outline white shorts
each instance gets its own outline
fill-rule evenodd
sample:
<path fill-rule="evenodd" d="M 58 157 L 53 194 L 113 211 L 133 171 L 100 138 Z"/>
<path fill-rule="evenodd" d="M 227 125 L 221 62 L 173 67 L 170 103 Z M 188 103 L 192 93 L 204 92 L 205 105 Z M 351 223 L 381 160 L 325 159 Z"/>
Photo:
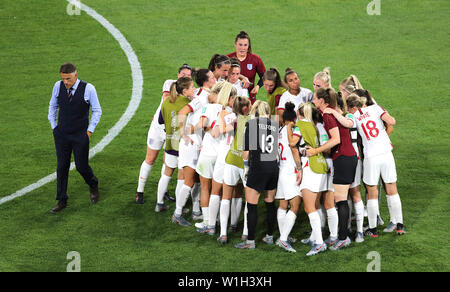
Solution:
<path fill-rule="evenodd" d="M 214 168 L 216 162 L 217 156 L 212 156 L 204 155 L 203 152 L 200 152 L 196 168 L 196 172 L 201 176 L 208 179 L 212 179 L 213 178 Z"/>
<path fill-rule="evenodd" d="M 182 138 L 179 145 L 179 147 L 178 168 L 182 169 L 183 168 L 187 166 L 195 170 L 197 165 L 198 160 L 200 151 L 200 147 L 194 140 L 194 144 L 188 144 L 187 146 Z"/>
<path fill-rule="evenodd" d="M 160 125 L 157 120 L 153 119 L 153 120 L 149 128 L 148 134 L 147 137 L 147 145 L 150 149 L 155 150 L 160 150 L 163 146 L 165 142 L 166 136 L 166 134 L 164 130 L 164 125 Z"/>
<path fill-rule="evenodd" d="M 290 200 L 297 196 L 301 196 L 300 186 L 296 182 L 296 176 L 295 169 L 291 169 L 287 170 L 286 168 L 280 168 L 279 173 L 277 189 L 275 199 L 284 200 Z"/>
<path fill-rule="evenodd" d="M 224 183 L 230 186 L 235 186 L 241 181 L 245 185 L 244 180 L 245 182 L 244 175 L 244 169 L 235 166 L 230 164 L 225 164 L 223 178 L 223 183 Z"/>
<path fill-rule="evenodd" d="M 214 181 L 215 181 L 222 184 L 223 182 L 224 173 L 225 163 L 219 162 L 217 160 L 214 166 L 213 177 Z"/>
<path fill-rule="evenodd" d="M 393 183 L 397 181 L 397 175 L 396 171 L 395 162 L 392 152 L 387 153 L 364 159 L 363 168 L 363 179 L 364 183 L 370 186 L 374 186 L 378 185 L 380 175 L 385 183 Z"/>
<path fill-rule="evenodd" d="M 358 158 L 358 161 L 356 169 L 355 176 L 354 180 L 350 187 L 350 188 L 354 188 L 360 185 L 362 173 L 362 162 L 360 158 Z"/>
<path fill-rule="evenodd" d="M 178 168 L 178 156 L 173 155 L 169 154 L 166 152 L 164 152 L 164 161 L 166 166 L 172 169 L 174 169 Z"/>
<path fill-rule="evenodd" d="M 302 181 L 300 185 L 300 190 L 309 189 L 311 192 L 318 193 L 327 189 L 325 186 L 325 181 L 328 181 L 328 174 L 319 174 L 312 171 L 311 167 L 307 166 L 303 168 Z"/>

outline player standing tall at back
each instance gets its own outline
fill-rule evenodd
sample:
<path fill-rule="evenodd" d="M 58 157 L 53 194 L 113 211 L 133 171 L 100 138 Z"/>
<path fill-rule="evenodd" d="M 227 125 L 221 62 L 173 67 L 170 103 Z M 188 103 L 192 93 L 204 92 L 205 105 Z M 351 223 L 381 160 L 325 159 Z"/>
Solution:
<path fill-rule="evenodd" d="M 245 197 L 247 204 L 248 211 L 247 215 L 248 237 L 245 241 L 234 246 L 237 248 L 246 249 L 255 249 L 255 244 L 256 228 L 258 217 L 257 208 L 260 195 L 265 190 L 266 194 L 264 199 L 267 211 L 267 234 L 264 241 L 270 243 L 269 239 L 272 238 L 273 245 L 273 233 L 276 222 L 276 210 L 274 201 L 278 179 L 278 125 L 270 119 L 270 108 L 267 102 L 257 100 L 253 105 L 250 114 L 254 118 L 246 123 L 244 135 L 244 145 L 242 155 L 247 174 L 247 178 L 245 192 Z"/>
<path fill-rule="evenodd" d="M 48 117 L 53 133 L 57 157 L 57 205 L 51 209 L 51 213 L 56 213 L 66 208 L 68 199 L 67 190 L 69 172 L 71 156 L 73 151 L 76 168 L 90 188 L 90 199 L 92 203 L 96 203 L 99 199 L 98 180 L 88 163 L 89 149 L 89 140 L 97 125 L 100 120 L 102 112 L 95 88 L 92 84 L 86 82 L 78 79 L 77 69 L 75 65 L 71 63 L 65 63 L 60 68 L 60 75 L 62 80 L 55 83 L 49 105 Z M 92 111 L 92 116 L 89 122 L 89 107 Z"/>
<path fill-rule="evenodd" d="M 148 178 L 151 172 L 154 163 L 160 151 L 164 144 L 166 136 L 164 129 L 164 125 L 160 125 L 158 122 L 162 103 L 170 96 L 170 87 L 176 80 L 169 79 L 164 82 L 162 89 L 162 95 L 160 104 L 153 117 L 147 136 L 147 151 L 145 159 L 141 164 L 136 195 L 136 203 L 140 204 L 144 204 L 144 189 Z M 189 65 L 183 64 L 178 70 L 177 78 L 186 77 L 191 77 L 192 69 Z M 164 173 L 164 163 L 162 168 L 162 173 Z M 170 181 L 170 177 L 168 181 Z"/>
<path fill-rule="evenodd" d="M 256 100 L 256 96 L 260 89 L 263 85 L 262 77 L 266 70 L 263 62 L 261 58 L 257 55 L 253 54 L 250 37 L 245 31 L 240 31 L 240 33 L 236 36 L 235 41 L 235 52 L 226 55 L 231 58 L 236 58 L 240 61 L 241 67 L 241 77 L 244 83 L 244 88 L 248 88 L 250 96 L 251 103 L 253 104 Z M 258 84 L 254 85 L 255 81 L 256 74 L 258 74 L 260 79 L 259 78 Z"/>

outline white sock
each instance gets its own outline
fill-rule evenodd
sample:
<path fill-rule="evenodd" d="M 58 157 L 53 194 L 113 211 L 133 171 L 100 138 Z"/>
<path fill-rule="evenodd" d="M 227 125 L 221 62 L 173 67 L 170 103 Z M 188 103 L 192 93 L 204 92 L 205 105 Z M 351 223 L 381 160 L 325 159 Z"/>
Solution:
<path fill-rule="evenodd" d="M 240 215 L 242 207 L 242 198 L 232 198 L 231 203 L 231 220 L 230 224 L 235 226 L 236 225 L 237 225 Z"/>
<path fill-rule="evenodd" d="M 321 220 L 321 228 L 324 228 L 326 224 L 327 215 L 326 210 L 322 204 L 319 210 L 316 211 L 320 214 L 319 215 Z"/>
<path fill-rule="evenodd" d="M 170 176 L 162 175 L 158 183 L 157 199 L 157 203 L 159 204 L 163 204 L 164 202 L 164 195 L 166 192 L 171 178 Z"/>
<path fill-rule="evenodd" d="M 177 196 L 176 197 L 176 206 L 175 213 L 177 216 L 181 216 L 182 214 L 182 210 L 186 203 L 189 196 L 189 194 L 192 188 L 183 184 Z"/>
<path fill-rule="evenodd" d="M 200 212 L 200 183 L 195 183 L 193 187 L 191 192 L 191 196 L 193 207 L 193 212 Z"/>
<path fill-rule="evenodd" d="M 289 210 L 286 214 L 284 220 L 283 228 L 280 232 L 280 240 L 285 241 L 289 240 L 288 239 L 288 237 L 295 223 L 295 221 L 297 217 L 295 213 Z"/>
<path fill-rule="evenodd" d="M 243 232 L 242 234 L 247 236 L 248 235 L 247 218 L 248 210 L 247 206 L 247 202 L 245 203 L 244 212 L 244 221 Z"/>
<path fill-rule="evenodd" d="M 367 201 L 367 208 L 368 216 L 369 228 L 372 229 L 377 227 L 377 221 L 378 203 L 378 199 L 371 199 Z"/>
<path fill-rule="evenodd" d="M 386 196 L 388 201 L 388 205 L 390 205 L 389 212 L 390 212 L 391 222 L 395 224 L 399 223 L 403 224 L 402 207 L 402 206 L 399 194 L 397 194 L 390 196 Z"/>
<path fill-rule="evenodd" d="M 331 209 L 326 210 L 327 214 L 328 225 L 330 233 L 330 237 L 337 238 L 338 236 L 338 225 L 339 221 L 338 219 L 338 215 L 337 211 L 335 207 L 329 208 Z"/>
<path fill-rule="evenodd" d="M 357 232 L 363 232 L 364 213 L 364 205 L 362 200 L 354 204 L 355 213 L 356 219 Z"/>
<path fill-rule="evenodd" d="M 280 235 L 282 232 L 284 227 L 285 219 L 287 214 L 287 210 L 283 210 L 285 209 L 278 208 L 277 211 L 277 219 Z"/>
<path fill-rule="evenodd" d="M 184 184 L 184 179 L 181 180 L 179 179 L 178 178 L 175 192 L 175 196 L 177 197 L 179 192 L 180 192 L 181 189 Z"/>
<path fill-rule="evenodd" d="M 208 226 L 209 220 L 208 222 L 209 216 L 209 207 L 201 207 L 203 216 L 203 224 L 204 226 Z"/>
<path fill-rule="evenodd" d="M 165 163 L 162 163 L 161 172 L 161 176 L 164 175 L 165 175 Z"/>
<path fill-rule="evenodd" d="M 313 239 L 316 245 L 317 244 L 321 244 L 323 243 L 323 239 L 322 235 L 321 226 L 320 216 L 318 212 L 316 211 L 309 214 L 308 215 L 310 223 L 312 230 L 311 239 Z"/>
<path fill-rule="evenodd" d="M 144 160 L 141 165 L 138 182 L 138 185 L 137 192 L 144 192 L 145 185 L 152 168 L 152 165 L 146 163 L 146 161 Z"/>
<path fill-rule="evenodd" d="M 230 211 L 230 200 L 222 200 L 220 204 L 220 224 L 221 228 L 220 235 L 223 236 L 227 235 L 227 227 Z"/>
<path fill-rule="evenodd" d="M 221 199 L 219 195 L 213 194 L 211 194 L 209 204 L 209 217 L 208 222 L 209 220 L 209 226 L 215 226 L 217 218 L 217 215 L 220 207 L 220 203 Z"/>

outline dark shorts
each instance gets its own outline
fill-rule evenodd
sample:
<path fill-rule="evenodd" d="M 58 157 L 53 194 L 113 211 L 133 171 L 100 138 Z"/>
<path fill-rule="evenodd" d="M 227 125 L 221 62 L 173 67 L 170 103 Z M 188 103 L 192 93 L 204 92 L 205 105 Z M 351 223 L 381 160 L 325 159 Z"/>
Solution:
<path fill-rule="evenodd" d="M 346 156 L 340 155 L 337 159 L 333 160 L 334 173 L 333 180 L 333 184 L 347 185 L 353 183 L 355 176 L 357 164 L 358 160 L 356 155 L 354 156 Z"/>
<path fill-rule="evenodd" d="M 250 168 L 248 172 L 246 186 L 258 191 L 260 193 L 261 193 L 267 190 L 273 190 L 277 188 L 278 182 L 278 176 L 279 170 L 278 166 L 267 169 L 260 169 Z"/>

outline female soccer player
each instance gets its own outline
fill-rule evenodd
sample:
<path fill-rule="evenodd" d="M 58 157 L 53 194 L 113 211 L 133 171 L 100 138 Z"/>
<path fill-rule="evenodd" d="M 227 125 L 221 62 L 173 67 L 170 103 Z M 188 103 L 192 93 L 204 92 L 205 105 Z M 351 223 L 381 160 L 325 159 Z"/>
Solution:
<path fill-rule="evenodd" d="M 208 69 L 212 71 L 217 81 L 225 81 L 228 77 L 231 64 L 230 58 L 227 56 L 218 54 L 214 54 L 212 57 L 208 66 Z"/>
<path fill-rule="evenodd" d="M 330 88 L 332 87 L 331 82 L 330 68 L 328 66 L 321 71 L 315 74 L 313 81 L 313 88 L 315 92 L 318 88 Z"/>
<path fill-rule="evenodd" d="M 285 110 L 283 113 L 282 127 L 280 128 L 278 137 L 279 165 L 278 185 L 275 199 L 280 200 L 279 207 L 277 212 L 278 224 L 280 233 L 280 237 L 277 239 L 276 244 L 289 252 L 297 252 L 292 247 L 288 239 L 290 233 L 295 223 L 301 201 L 301 193 L 299 185 L 302 178 L 302 167 L 299 151 L 297 147 L 297 143 L 290 143 L 289 138 L 289 132 L 292 137 L 292 125 L 296 124 L 297 116 L 294 110 L 295 105 L 289 101 L 285 106 Z M 289 211 L 287 211 L 289 204 L 290 207 Z"/>
<path fill-rule="evenodd" d="M 338 240 L 335 245 L 330 247 L 331 250 L 337 250 L 350 245 L 351 241 L 348 235 L 348 231 L 347 227 L 349 218 L 349 207 L 347 201 L 347 197 L 349 188 L 354 179 L 356 170 L 357 160 L 356 153 L 352 146 L 350 135 L 348 129 L 341 125 L 332 114 L 323 114 L 324 125 L 330 139 L 323 145 L 317 148 L 311 148 L 307 149 L 307 156 L 313 156 L 328 149 L 331 149 L 334 171 L 333 183 L 334 191 L 334 197 L 338 211 L 339 224 L 338 227 Z M 326 89 L 320 88 L 314 94 L 313 104 L 323 112 L 328 107 L 335 108 L 337 104 L 336 92 L 331 88 Z"/>
<path fill-rule="evenodd" d="M 270 108 L 267 102 L 257 100 L 253 105 L 250 114 L 254 118 L 246 123 L 244 135 L 244 145 L 242 155 L 245 167 L 248 169 L 246 182 L 245 195 L 248 211 L 247 215 L 248 237 L 245 241 L 234 246 L 237 248 L 246 249 L 255 249 L 255 238 L 257 221 L 258 217 L 257 212 L 258 201 L 261 193 L 265 191 L 266 195 L 264 200 L 266 205 L 267 213 L 267 233 L 266 237 L 273 237 L 273 232 L 276 222 L 276 211 L 274 203 L 274 199 L 278 180 L 278 153 L 277 149 L 278 141 L 278 125 L 270 120 Z M 267 239 L 266 243 L 271 243 Z"/>
<path fill-rule="evenodd" d="M 366 185 L 369 197 L 367 203 L 369 227 L 365 234 L 376 238 L 378 234 L 376 229 L 377 225 L 378 193 L 378 181 L 381 176 L 386 185 L 386 192 L 391 224 L 385 230 L 385 232 L 391 232 L 395 230 L 400 235 L 405 233 L 404 228 L 401 202 L 396 183 L 397 177 L 394 158 L 392 152 L 392 145 L 383 122 L 393 126 L 396 122 L 394 118 L 385 110 L 381 106 L 375 105 L 364 107 L 364 101 L 360 102 L 348 110 L 355 115 L 358 131 L 361 137 L 364 148 L 363 179 Z M 355 96 L 350 98 L 350 102 L 361 100 Z"/>
<path fill-rule="evenodd" d="M 302 178 L 300 188 L 304 204 L 305 211 L 308 215 L 312 231 L 310 239 L 313 248 L 307 253 L 307 256 L 314 255 L 326 250 L 326 245 L 323 240 L 321 226 L 321 219 L 316 206 L 318 194 L 326 189 L 327 175 L 327 164 L 321 152 L 314 156 L 308 157 L 302 156 Z M 319 133 L 316 127 L 313 118 L 313 111 L 311 103 L 304 103 L 300 105 L 298 112 L 298 120 L 293 131 L 288 126 L 289 141 L 290 145 L 300 145 L 301 148 L 308 146 L 315 147 L 319 146 Z M 290 126 L 294 125 L 291 121 Z"/>
<path fill-rule="evenodd" d="M 287 85 L 282 81 L 281 76 L 276 68 L 271 68 L 265 72 L 262 78 L 264 87 L 267 93 L 267 100 L 271 110 L 271 116 L 275 117 L 277 108 L 279 104 L 281 96 L 285 93 L 287 89 Z"/>
<path fill-rule="evenodd" d="M 178 113 L 184 106 L 190 102 L 194 95 L 195 88 L 192 79 L 189 77 L 181 77 L 171 85 L 169 98 L 164 101 L 161 107 L 160 115 L 158 120 L 159 124 L 164 124 L 166 133 L 165 157 L 164 161 L 165 165 L 164 173 L 161 177 L 158 184 L 158 199 L 162 197 L 167 190 L 168 182 L 173 173 L 175 168 L 178 168 L 178 155 L 180 136 L 179 126 L 177 121 Z M 156 206 L 155 211 L 160 212 L 166 207 L 162 206 L 160 201 L 158 201 Z M 182 169 L 178 169 L 178 181 L 184 180 Z"/>
<path fill-rule="evenodd" d="M 313 96 L 313 92 L 306 88 L 300 87 L 300 80 L 297 72 L 290 68 L 285 69 L 285 76 L 284 81 L 288 86 L 288 90 L 281 96 L 277 111 L 277 113 L 280 119 L 285 108 L 285 103 L 290 102 L 294 103 L 296 112 L 298 110 L 298 106 L 302 103 L 308 102 L 312 102 Z"/>
<path fill-rule="evenodd" d="M 358 159 L 354 180 L 350 187 L 349 191 L 349 195 L 354 204 L 357 229 L 357 233 L 355 241 L 359 243 L 364 241 L 363 231 L 364 211 L 364 205 L 361 198 L 360 188 L 360 184 L 362 172 L 362 163 L 361 159 L 359 155 L 359 151 L 357 141 L 357 133 L 356 122 L 353 114 L 347 112 L 348 103 L 343 98 L 342 102 L 337 102 L 343 105 L 338 109 L 339 111 L 330 108 L 326 108 L 323 112 L 325 113 L 332 114 L 340 124 L 349 129 L 351 137 L 353 147 L 357 155 Z M 351 222 L 349 219 L 349 226 Z M 352 103 L 351 106 L 355 106 Z"/>
<path fill-rule="evenodd" d="M 203 222 L 195 224 L 198 232 L 205 233 L 211 235 L 215 235 L 215 222 L 209 222 L 210 212 L 209 208 L 210 204 L 210 197 L 214 194 L 212 207 L 216 207 L 216 195 L 220 202 L 220 194 L 222 187 L 222 183 L 218 183 L 213 180 L 214 170 L 218 154 L 219 140 L 210 135 L 219 114 L 228 103 L 230 96 L 235 96 L 236 90 L 231 83 L 225 81 L 217 83 L 212 89 L 209 98 L 209 103 L 203 108 L 201 117 L 198 128 L 205 128 L 206 132 L 203 139 L 196 170 L 200 177 L 201 191 L 201 196 L 200 200 L 203 216 Z M 217 206 L 218 211 L 219 206 Z"/>
<path fill-rule="evenodd" d="M 240 61 L 241 65 L 241 72 L 242 78 L 245 84 L 243 88 L 247 88 L 250 92 L 250 99 L 253 105 L 256 99 L 256 96 L 259 90 L 263 86 L 262 79 L 263 74 L 266 70 L 263 62 L 260 57 L 252 52 L 250 37 L 245 31 L 240 31 L 240 33 L 236 36 L 235 41 L 235 52 L 226 55 L 231 58 L 236 58 Z M 254 85 L 256 73 L 260 78 L 257 85 Z"/>
<path fill-rule="evenodd" d="M 147 141 L 147 152 L 145 160 L 142 162 L 140 170 L 136 198 L 136 203 L 140 204 L 144 204 L 144 189 L 154 163 L 159 153 L 165 142 L 166 134 L 164 131 L 164 126 L 159 124 L 158 120 L 160 113 L 162 103 L 170 96 L 170 86 L 177 80 L 165 80 L 162 90 L 162 95 L 160 104 L 154 115 L 148 132 Z M 189 65 L 183 64 L 178 70 L 177 78 L 186 77 L 191 77 L 192 69 Z M 164 193 L 162 198 L 158 198 L 158 202 L 162 205 L 164 205 Z M 163 165 L 161 173 L 164 173 L 164 163 Z M 168 184 L 171 178 L 167 182 Z"/>
<path fill-rule="evenodd" d="M 215 85 L 216 80 L 212 72 L 208 69 L 199 69 L 193 71 L 193 76 L 199 88 L 195 92 L 193 100 L 179 111 L 178 118 L 181 140 L 180 139 L 178 167 L 183 170 L 184 178 L 184 183 L 176 197 L 176 209 L 172 218 L 172 222 L 184 226 L 190 226 L 191 224 L 181 217 L 183 208 L 191 192 L 192 192 L 193 208 L 193 219 L 199 219 L 200 213 L 198 193 L 199 184 L 197 183 L 199 180 L 198 175 L 195 171 L 196 166 L 200 150 L 200 146 L 202 141 L 202 133 L 201 129 L 194 132 L 193 130 L 200 120 L 202 110 L 208 103 L 208 97 L 210 89 Z M 196 183 L 197 187 L 193 190 Z"/>
<path fill-rule="evenodd" d="M 240 77 L 241 67 L 239 60 L 235 58 L 231 58 L 231 66 L 227 80 L 229 82 L 236 88 L 237 92 L 237 96 L 249 97 L 248 89 L 242 87 L 242 83 L 239 78 Z"/>

